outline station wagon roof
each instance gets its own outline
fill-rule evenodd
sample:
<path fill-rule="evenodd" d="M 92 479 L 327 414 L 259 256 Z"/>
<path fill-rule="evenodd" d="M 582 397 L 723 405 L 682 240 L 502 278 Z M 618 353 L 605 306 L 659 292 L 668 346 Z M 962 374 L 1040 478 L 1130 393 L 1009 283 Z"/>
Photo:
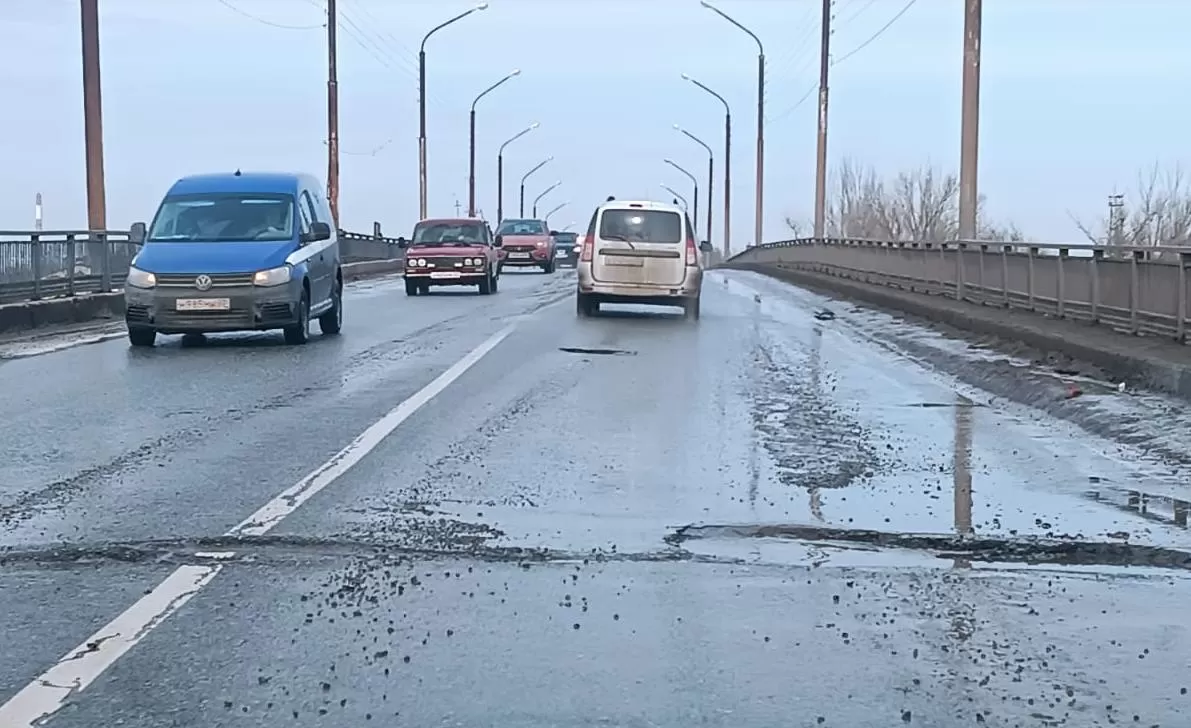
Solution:
<path fill-rule="evenodd" d="M 296 194 L 301 187 L 306 175 L 291 173 L 273 173 L 252 172 L 239 174 L 231 173 L 220 173 L 193 175 L 181 178 L 170 188 L 170 194 L 221 193 L 251 193 Z"/>

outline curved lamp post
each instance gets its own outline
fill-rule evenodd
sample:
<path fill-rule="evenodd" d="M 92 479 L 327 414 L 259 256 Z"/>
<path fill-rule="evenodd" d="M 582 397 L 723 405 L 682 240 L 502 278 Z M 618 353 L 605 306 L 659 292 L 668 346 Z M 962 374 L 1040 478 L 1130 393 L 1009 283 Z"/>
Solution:
<path fill-rule="evenodd" d="M 569 204 L 569 201 L 564 201 L 552 209 L 543 216 L 543 220 L 546 224 L 548 228 L 549 225 L 549 219 L 551 216 L 565 207 Z"/>
<path fill-rule="evenodd" d="M 714 154 L 709 145 L 693 134 L 679 125 L 675 123 L 674 128 L 703 147 L 708 153 L 707 209 L 706 233 L 708 242 L 712 240 L 714 170 Z M 697 226 L 698 221 L 694 222 Z"/>
<path fill-rule="evenodd" d="M 532 168 L 522 176 L 520 184 L 519 201 L 519 217 L 524 217 L 525 189 L 525 185 L 529 177 L 548 163 L 552 161 L 553 156 L 547 158 Z"/>
<path fill-rule="evenodd" d="M 519 68 L 514 70 L 478 94 L 472 102 L 469 119 L 469 203 L 468 208 L 470 217 L 475 217 L 476 213 L 475 181 L 476 163 L 476 107 L 479 101 L 489 93 L 521 73 Z"/>
<path fill-rule="evenodd" d="M 731 222 L 730 213 L 731 187 L 731 110 L 729 104 L 723 96 L 687 74 L 683 73 L 682 78 L 692 83 L 721 102 L 725 110 L 724 174 L 723 209 L 724 220 L 723 225 L 723 254 L 725 259 L 730 257 Z"/>
<path fill-rule="evenodd" d="M 699 0 L 702 6 L 711 10 L 752 38 L 758 47 L 757 102 L 756 168 L 755 217 L 754 244 L 762 244 L 763 226 L 764 170 L 764 105 L 765 59 L 764 45 L 755 33 L 713 5 L 707 0 Z"/>
<path fill-rule="evenodd" d="M 541 199 L 562 184 L 560 179 L 542 191 L 534 200 L 532 204 L 532 216 L 536 218 L 538 205 Z"/>
<path fill-rule="evenodd" d="M 676 199 L 680 201 L 684 209 L 689 209 L 689 205 L 686 198 L 669 186 L 661 182 L 660 186 L 672 194 Z"/>
<path fill-rule="evenodd" d="M 427 194 L 426 117 L 426 81 L 425 46 L 430 37 L 440 30 L 478 11 L 488 8 L 488 2 L 481 2 L 470 9 L 451 18 L 428 31 L 422 39 L 418 55 L 419 65 L 419 208 L 420 219 L 425 219 L 427 215 Z"/>
<path fill-rule="evenodd" d="M 503 152 L 508 145 L 537 128 L 540 124 L 535 121 L 527 127 L 511 137 L 501 144 L 498 151 L 497 162 L 498 190 L 498 200 L 497 221 L 498 225 L 503 219 Z"/>
<path fill-rule="evenodd" d="M 698 213 L 698 209 L 699 191 L 697 178 L 687 170 L 670 159 L 664 159 L 663 161 L 677 170 L 691 180 L 693 187 L 693 197 L 694 203 L 692 209 L 692 216 L 697 227 Z"/>

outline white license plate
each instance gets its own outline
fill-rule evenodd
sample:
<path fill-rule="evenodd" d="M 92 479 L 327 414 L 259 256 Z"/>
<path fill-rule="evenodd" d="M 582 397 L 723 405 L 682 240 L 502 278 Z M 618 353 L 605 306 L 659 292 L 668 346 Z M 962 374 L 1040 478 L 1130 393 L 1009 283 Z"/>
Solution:
<path fill-rule="evenodd" d="M 567 252 L 566 250 L 560 249 L 556 251 L 556 257 L 566 257 L 568 253 Z"/>
<path fill-rule="evenodd" d="M 531 257 L 530 253 L 518 252 L 511 252 L 508 257 L 511 259 L 528 259 Z"/>
<path fill-rule="evenodd" d="M 187 299 L 176 299 L 176 311 L 225 311 L 230 310 L 230 299 L 226 298 L 191 298 Z"/>
<path fill-rule="evenodd" d="M 606 263 L 611 266 L 643 267 L 644 261 L 642 258 L 621 256 L 606 256 Z"/>
<path fill-rule="evenodd" d="M 430 273 L 430 278 L 435 279 L 457 279 L 461 277 L 461 273 L 452 271 L 439 271 Z"/>

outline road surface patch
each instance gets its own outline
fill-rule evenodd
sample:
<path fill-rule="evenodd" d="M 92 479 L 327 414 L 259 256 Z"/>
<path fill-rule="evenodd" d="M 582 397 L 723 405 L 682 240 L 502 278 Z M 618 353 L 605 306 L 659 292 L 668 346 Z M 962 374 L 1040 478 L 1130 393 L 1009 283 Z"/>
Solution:
<path fill-rule="evenodd" d="M 76 648 L 69 652 L 0 707 L 0 726 L 7 728 L 32 728 L 41 724 L 64 706 L 69 699 L 95 681 L 101 674 L 163 621 L 179 609 L 214 578 L 222 569 L 221 565 L 188 565 L 179 567 L 151 591 Z M 228 537 L 263 536 L 304 503 L 332 484 L 372 451 L 401 424 L 469 370 L 513 332 L 515 325 L 509 325 L 490 337 L 422 388 L 388 412 L 329 460 L 267 503 L 227 533 Z M 219 552 L 217 560 L 231 559 L 235 554 Z M 213 553 L 204 549 L 202 556 L 211 560 Z"/>

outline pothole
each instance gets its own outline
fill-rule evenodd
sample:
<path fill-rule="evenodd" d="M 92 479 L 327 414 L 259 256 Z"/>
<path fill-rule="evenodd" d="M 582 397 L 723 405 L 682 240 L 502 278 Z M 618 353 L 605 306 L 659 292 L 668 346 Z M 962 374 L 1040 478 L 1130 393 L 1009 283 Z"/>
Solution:
<path fill-rule="evenodd" d="M 562 347 L 559 347 L 559 350 L 566 353 L 596 355 L 625 356 L 636 355 L 637 352 L 628 350 L 609 348 Z"/>
<path fill-rule="evenodd" d="M 1191 553 L 1175 549 L 1137 544 L 1103 542 L 1069 539 L 966 537 L 944 534 L 889 533 L 880 531 L 780 524 L 766 525 L 700 525 L 681 527 L 663 539 L 671 546 L 678 546 L 687 541 L 711 538 L 744 539 L 752 538 L 859 544 L 932 553 L 939 558 L 989 562 L 1063 565 L 1070 566 L 1138 566 L 1191 570 Z"/>

